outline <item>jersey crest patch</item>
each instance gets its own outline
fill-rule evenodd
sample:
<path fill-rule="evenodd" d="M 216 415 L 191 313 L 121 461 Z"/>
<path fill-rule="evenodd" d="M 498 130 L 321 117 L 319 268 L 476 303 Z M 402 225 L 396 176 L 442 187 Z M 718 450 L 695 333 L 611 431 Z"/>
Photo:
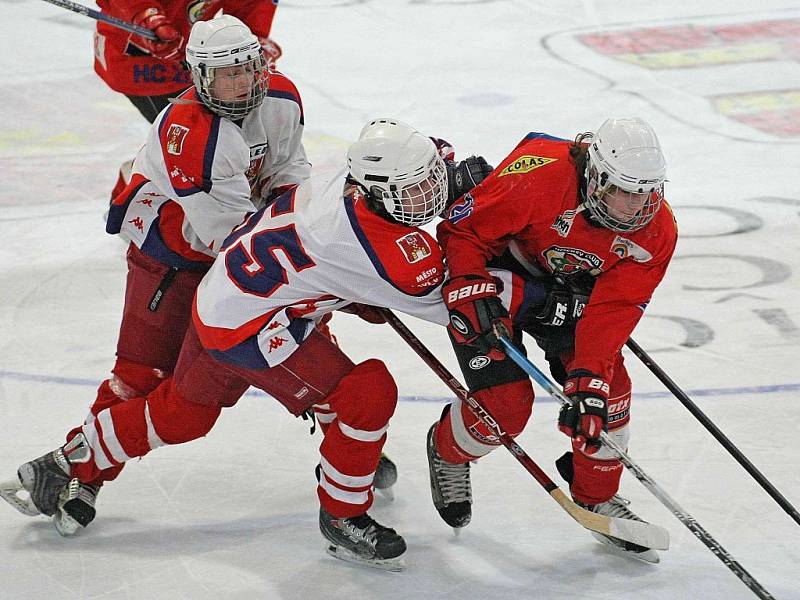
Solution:
<path fill-rule="evenodd" d="M 176 155 L 181 155 L 184 140 L 189 131 L 189 129 L 183 126 L 175 124 L 171 124 L 167 134 L 167 150 L 169 154 Z"/>
<path fill-rule="evenodd" d="M 542 252 L 543 257 L 553 272 L 567 274 L 576 273 L 580 271 L 586 271 L 593 275 L 599 275 L 601 267 L 604 261 L 596 255 L 579 249 L 556 246 L 551 246 Z"/>
<path fill-rule="evenodd" d="M 559 160 L 555 158 L 535 156 L 536 155 L 522 155 L 513 162 L 505 167 L 497 176 L 502 177 L 508 175 L 524 174 L 546 165 Z"/>
<path fill-rule="evenodd" d="M 462 201 L 452 206 L 449 213 L 448 220 L 452 223 L 456 223 L 472 214 L 474 207 L 474 200 L 470 193 L 468 193 L 463 197 Z"/>
<path fill-rule="evenodd" d="M 407 261 L 412 264 L 418 262 L 431 255 L 431 249 L 428 243 L 422 234 L 418 232 L 412 232 L 396 240 L 397 245 L 399 246 Z"/>
<path fill-rule="evenodd" d="M 626 238 L 617 235 L 611 246 L 611 251 L 624 259 L 629 256 L 635 261 L 642 263 L 650 261 L 653 257 L 651 253 L 632 241 Z"/>

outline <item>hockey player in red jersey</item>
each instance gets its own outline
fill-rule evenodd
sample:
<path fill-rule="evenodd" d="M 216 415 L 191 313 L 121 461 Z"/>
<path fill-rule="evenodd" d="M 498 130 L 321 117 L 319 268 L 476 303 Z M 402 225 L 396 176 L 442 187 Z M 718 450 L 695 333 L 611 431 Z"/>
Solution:
<path fill-rule="evenodd" d="M 106 226 L 110 234 L 125 231 L 131 241 L 127 256 L 128 271 L 122 320 L 111 378 L 101 384 L 84 426 L 101 429 L 105 422 L 95 419 L 107 408 L 153 391 L 173 371 L 191 318 L 191 302 L 198 285 L 230 231 L 261 206 L 310 177 L 310 168 L 302 144 L 303 110 L 295 85 L 278 73 L 268 73 L 258 39 L 236 17 L 224 16 L 194 25 L 186 53 L 197 84 L 183 94 L 157 120 L 136 159 L 131 182 L 113 201 Z M 73 488 L 72 495 L 92 504 L 102 482 L 115 478 L 123 465 L 108 465 L 108 471 Z M 64 536 L 75 532 L 76 523 L 59 512 L 54 523 Z M 78 429 L 68 434 L 69 441 L 78 433 Z"/>
<path fill-rule="evenodd" d="M 191 71 L 185 60 L 185 46 L 194 22 L 211 20 L 219 11 L 241 19 L 258 38 L 268 64 L 272 67 L 281 54 L 281 49 L 269 36 L 278 0 L 97 0 L 101 12 L 151 30 L 159 39 L 152 40 L 133 34 L 102 21 L 97 22 L 94 44 L 95 48 L 94 70 L 112 90 L 123 93 L 151 124 L 170 101 L 192 85 Z M 131 159 L 122 165 L 116 186 L 110 195 L 113 199 L 130 180 Z"/>
<path fill-rule="evenodd" d="M 572 451 L 557 462 L 560 472 L 568 479 L 574 500 L 595 512 L 638 520 L 617 494 L 623 465 L 598 441 L 604 429 L 624 448 L 628 444 L 631 384 L 620 352 L 665 273 L 676 244 L 677 232 L 672 213 L 663 199 L 665 164 L 657 137 L 650 126 L 640 119 L 609 119 L 593 134 L 581 134 L 574 143 L 539 133 L 529 134 L 486 180 L 450 209 L 449 218 L 437 227 L 450 273 L 442 291 L 450 314 L 449 332 L 469 387 L 511 436 L 521 433 L 532 411 L 533 391 L 528 376 L 500 350 L 498 335 L 509 335 L 519 345 L 522 331 L 530 332 L 544 350 L 553 374 L 573 403 L 559 413 L 559 429 L 572 439 Z M 455 401 L 428 433 L 428 448 L 433 500 L 443 519 L 454 527 L 464 527 L 471 518 L 470 464 L 500 444 L 459 399 Z M 500 283 L 486 271 L 491 265 L 500 265 L 542 285 L 529 286 L 522 307 L 511 318 L 498 299 Z M 658 561 L 655 551 L 607 537 L 602 540 L 645 560 Z"/>
<path fill-rule="evenodd" d="M 128 400 L 97 403 L 87 422 L 71 431 L 67 445 L 19 467 L 18 482 L 0 486 L 1 496 L 23 513 L 54 515 L 62 530 L 73 531 L 94 519 L 94 485 L 112 478 L 124 462 L 163 445 L 184 443 L 207 434 L 223 408 L 233 406 L 251 384 L 277 399 L 295 416 L 316 405 L 330 416 L 320 449 L 318 474 L 319 524 L 331 555 L 394 570 L 406 546 L 403 538 L 367 515 L 373 499 L 372 482 L 397 398 L 396 384 L 381 361 L 371 359 L 355 365 L 331 340 L 318 332 L 317 323 L 334 309 L 384 305 L 444 325 L 448 315 L 439 291 L 445 273 L 439 248 L 432 236 L 419 228 L 441 214 L 450 198 L 460 196 L 470 176 L 480 176 L 480 160 L 447 166 L 432 141 L 403 123 L 379 118 L 367 124 L 348 152 L 348 169 L 329 177 L 318 175 L 274 199 L 219 242 L 220 254 L 196 291 L 192 319 L 173 373 L 155 389 L 131 390 Z M 207 179 L 188 179 L 186 189 L 202 188 Z M 459 173 L 458 184 L 448 185 L 448 172 Z M 137 368 L 134 372 L 156 378 L 160 373 Z M 28 500 L 16 494 L 23 489 L 31 493 Z"/>

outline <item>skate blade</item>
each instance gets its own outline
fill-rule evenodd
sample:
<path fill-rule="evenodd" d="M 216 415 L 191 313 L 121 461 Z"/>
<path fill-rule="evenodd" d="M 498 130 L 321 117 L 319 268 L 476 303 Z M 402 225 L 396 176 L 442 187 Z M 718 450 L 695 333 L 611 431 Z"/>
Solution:
<path fill-rule="evenodd" d="M 364 557 L 356 554 L 342 547 L 327 543 L 326 546 L 326 552 L 330 555 L 340 560 L 373 568 L 393 572 L 402 572 L 405 568 L 405 564 L 401 557 L 390 559 L 373 559 Z"/>
<path fill-rule="evenodd" d="M 591 532 L 593 537 L 612 553 L 625 558 L 629 558 L 651 564 L 657 564 L 661 561 L 659 555 L 654 549 L 648 549 L 642 552 L 638 552 L 622 548 L 611 541 L 601 534 Z"/>
<path fill-rule="evenodd" d="M 27 491 L 17 479 L 0 483 L 0 496 L 13 507 L 21 513 L 27 516 L 36 516 L 42 514 L 37 507 L 36 507 Z M 20 496 L 19 493 L 24 491 L 27 497 Z"/>

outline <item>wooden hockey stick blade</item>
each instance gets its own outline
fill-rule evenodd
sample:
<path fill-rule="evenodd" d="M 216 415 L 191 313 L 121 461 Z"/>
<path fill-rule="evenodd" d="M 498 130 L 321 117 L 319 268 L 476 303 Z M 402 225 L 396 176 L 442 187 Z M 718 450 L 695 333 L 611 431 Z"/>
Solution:
<path fill-rule="evenodd" d="M 594 513 L 579 506 L 564 494 L 560 488 L 551 489 L 550 494 L 562 508 L 580 524 L 587 529 L 605 535 L 617 538 L 649 548 L 666 551 L 669 547 L 669 534 L 667 530 L 660 526 L 645 522 L 606 516 Z"/>

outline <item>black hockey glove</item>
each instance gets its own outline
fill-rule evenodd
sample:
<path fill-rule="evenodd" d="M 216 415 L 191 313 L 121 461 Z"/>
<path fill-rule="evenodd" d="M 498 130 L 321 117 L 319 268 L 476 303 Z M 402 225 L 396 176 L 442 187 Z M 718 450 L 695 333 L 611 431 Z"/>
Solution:
<path fill-rule="evenodd" d="M 603 379 L 583 369 L 570 372 L 563 388 L 564 394 L 570 398 L 570 404 L 564 406 L 560 409 L 558 421 L 558 429 L 573 439 L 574 448 L 588 454 L 593 454 L 599 449 L 601 432 L 607 430 L 608 415 L 607 410 L 607 404 L 609 392 L 609 386 Z"/>
<path fill-rule="evenodd" d="M 482 181 L 491 173 L 493 169 L 482 156 L 471 156 L 457 163 L 450 161 L 446 162 L 448 185 L 448 206 L 476 186 Z"/>
<path fill-rule="evenodd" d="M 548 292 L 542 310 L 534 317 L 544 325 L 551 326 L 559 326 L 577 321 L 581 317 L 588 300 L 588 295 L 575 292 L 561 282 L 556 282 Z"/>

